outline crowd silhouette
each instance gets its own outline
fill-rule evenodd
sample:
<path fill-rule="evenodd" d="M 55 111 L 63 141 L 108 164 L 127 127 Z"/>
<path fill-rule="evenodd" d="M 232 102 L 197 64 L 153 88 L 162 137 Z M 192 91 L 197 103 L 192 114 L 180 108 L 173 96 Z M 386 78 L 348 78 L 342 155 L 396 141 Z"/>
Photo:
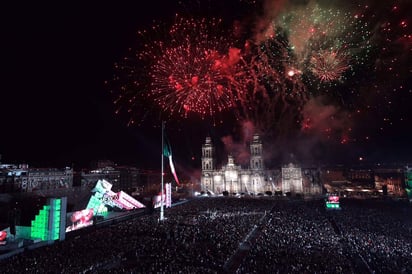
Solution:
<path fill-rule="evenodd" d="M 342 211 L 326 211 L 323 200 L 298 200 L 270 197 L 253 198 L 211 197 L 194 198 L 186 203 L 165 210 L 165 220 L 159 222 L 159 214 L 155 212 L 109 225 L 85 230 L 74 237 L 68 236 L 64 241 L 24 252 L 0 261 L 0 268 L 3 273 L 366 273 L 412 273 L 412 215 L 410 205 L 395 205 L 387 201 L 359 202 L 350 200 L 342 202 Z"/>

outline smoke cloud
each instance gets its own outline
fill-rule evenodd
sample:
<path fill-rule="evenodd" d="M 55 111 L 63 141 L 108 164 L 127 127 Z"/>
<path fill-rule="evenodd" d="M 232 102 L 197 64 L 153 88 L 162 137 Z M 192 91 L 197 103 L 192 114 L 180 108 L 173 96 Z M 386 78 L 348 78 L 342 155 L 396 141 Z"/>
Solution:
<path fill-rule="evenodd" d="M 254 124 L 250 121 L 243 121 L 240 126 L 240 133 L 237 139 L 230 135 L 222 137 L 221 140 L 223 142 L 225 149 L 228 154 L 233 156 L 235 160 L 235 163 L 239 164 L 246 167 L 249 163 L 250 157 L 250 152 L 249 145 L 252 140 L 255 133 L 255 128 Z"/>

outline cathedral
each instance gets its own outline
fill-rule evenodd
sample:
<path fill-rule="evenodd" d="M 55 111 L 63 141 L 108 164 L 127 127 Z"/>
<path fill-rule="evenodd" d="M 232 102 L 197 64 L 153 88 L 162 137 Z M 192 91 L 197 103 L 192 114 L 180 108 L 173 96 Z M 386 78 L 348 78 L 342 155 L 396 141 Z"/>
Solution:
<path fill-rule="evenodd" d="M 216 168 L 215 148 L 210 137 L 207 137 L 205 142 L 202 146 L 202 164 L 201 187 L 203 191 L 218 195 L 226 191 L 232 194 L 251 194 L 256 195 L 263 194 L 267 192 L 278 193 L 285 195 L 322 194 L 322 186 L 320 180 L 320 170 L 312 168 L 303 169 L 292 164 L 285 166 L 280 169 L 265 169 L 263 157 L 263 146 L 259 135 L 255 134 L 250 144 L 250 160 L 248 168 L 243 168 L 235 163 L 235 159 L 232 155 L 228 155 L 227 163 L 220 168 Z"/>

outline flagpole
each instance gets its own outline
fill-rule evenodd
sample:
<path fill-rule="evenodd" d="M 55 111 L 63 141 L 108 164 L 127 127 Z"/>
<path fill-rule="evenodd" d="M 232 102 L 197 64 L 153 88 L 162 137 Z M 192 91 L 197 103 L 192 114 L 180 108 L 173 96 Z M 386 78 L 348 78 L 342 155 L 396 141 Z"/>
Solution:
<path fill-rule="evenodd" d="M 163 221 L 164 219 L 164 208 L 163 203 L 164 195 L 163 197 L 164 185 L 164 126 L 165 122 L 163 120 L 162 122 L 162 133 L 161 131 L 162 142 L 161 161 L 161 200 L 160 217 L 160 221 Z"/>

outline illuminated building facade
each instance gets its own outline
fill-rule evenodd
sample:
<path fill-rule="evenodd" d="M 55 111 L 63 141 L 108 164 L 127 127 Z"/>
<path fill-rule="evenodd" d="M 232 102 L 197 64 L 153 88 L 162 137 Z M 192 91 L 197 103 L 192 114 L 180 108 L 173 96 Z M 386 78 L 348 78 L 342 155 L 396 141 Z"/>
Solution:
<path fill-rule="evenodd" d="M 265 168 L 263 157 L 263 145 L 259 135 L 254 135 L 250 147 L 250 159 L 248 168 L 243 168 L 235 163 L 234 157 L 229 154 L 227 163 L 219 169 L 215 169 L 215 148 L 210 137 L 207 137 L 205 143 L 202 147 L 202 166 L 201 187 L 202 191 L 209 192 L 213 194 L 220 194 L 227 190 L 230 194 L 239 193 L 262 194 L 269 191 L 273 193 L 278 192 L 296 194 L 319 194 L 323 191 L 319 180 L 320 174 L 317 170 L 309 169 L 305 170 L 292 164 L 290 164 L 280 169 L 270 170 Z"/>
<path fill-rule="evenodd" d="M 6 165 L 2 164 L 0 168 L 2 180 L 2 185 L 1 189 L 3 189 L 7 192 L 31 192 L 45 190 L 49 190 L 65 188 L 72 188 L 73 184 L 73 169 L 68 167 L 63 169 L 53 168 L 30 168 L 26 165 L 14 166 L 16 165 Z"/>
<path fill-rule="evenodd" d="M 405 196 L 405 190 L 403 186 L 404 178 L 404 174 L 408 171 L 401 168 L 379 168 L 374 170 L 374 179 L 375 187 L 378 191 L 382 190 L 382 192 L 388 195 L 397 196 Z"/>
<path fill-rule="evenodd" d="M 98 180 L 105 180 L 110 181 L 113 185 L 113 190 L 122 190 L 130 192 L 134 189 L 138 188 L 142 189 L 144 185 L 143 182 L 143 175 L 147 172 L 132 166 L 128 166 L 124 165 L 120 166 L 116 164 L 111 161 L 98 161 L 92 165 L 96 168 L 90 170 L 84 169 L 80 172 L 76 174 L 76 184 L 80 185 L 84 188 L 92 188 Z"/>
<path fill-rule="evenodd" d="M 97 169 L 89 170 L 82 170 L 80 175 L 81 177 L 81 186 L 84 188 L 90 188 L 94 187 L 94 186 L 98 180 L 102 180 L 104 179 L 111 182 L 116 187 L 114 188 L 119 188 L 120 184 L 120 170 L 118 170 L 114 167 L 110 166 L 105 166 L 107 167 L 102 167 Z"/>
<path fill-rule="evenodd" d="M 341 166 L 339 167 L 325 168 L 322 173 L 322 181 L 328 193 L 337 193 L 342 196 L 366 196 L 371 195 L 375 196 L 382 195 L 402 197 L 405 196 L 405 189 L 404 185 L 406 170 L 401 167 L 393 166 L 361 168 L 348 168 Z"/>
<path fill-rule="evenodd" d="M 292 164 L 290 164 L 286 167 L 282 167 L 282 192 L 289 193 L 287 192 L 294 193 L 303 193 L 303 181 L 302 172 L 301 168 L 297 167 L 296 167 Z"/>

